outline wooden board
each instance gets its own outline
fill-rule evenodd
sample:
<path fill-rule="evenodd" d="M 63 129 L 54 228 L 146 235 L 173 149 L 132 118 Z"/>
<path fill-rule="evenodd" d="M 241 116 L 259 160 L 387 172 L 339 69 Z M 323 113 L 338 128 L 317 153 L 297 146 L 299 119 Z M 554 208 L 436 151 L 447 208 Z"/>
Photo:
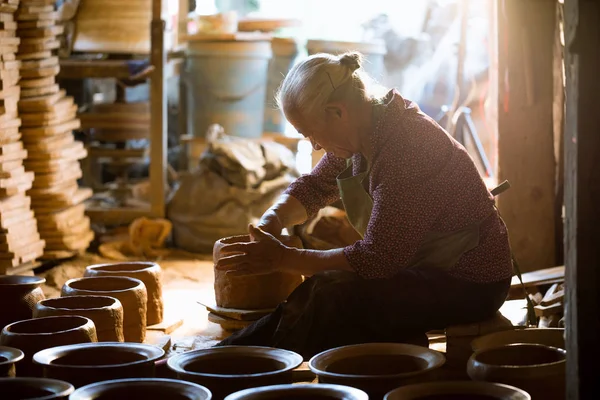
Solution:
<path fill-rule="evenodd" d="M 44 43 L 36 44 L 22 44 L 18 46 L 18 52 L 26 54 L 45 51 L 54 50 L 60 48 L 60 40 L 52 40 Z"/>
<path fill-rule="evenodd" d="M 208 316 L 208 320 L 221 326 L 221 328 L 227 331 L 235 331 L 240 330 L 254 322 L 252 321 L 242 321 L 234 319 L 222 317 L 215 314 L 209 312 Z"/>
<path fill-rule="evenodd" d="M 85 212 L 86 208 L 84 203 L 48 214 L 43 214 L 39 213 L 35 215 L 41 230 L 43 226 L 45 229 L 59 229 L 70 226 L 85 217 Z"/>
<path fill-rule="evenodd" d="M 11 259 L 17 257 L 21 255 L 27 255 L 37 251 L 39 249 L 44 249 L 44 241 L 40 239 L 39 241 L 32 243 L 27 244 L 15 250 L 11 251 L 4 252 L 0 252 L 0 259 L 6 260 L 7 259 Z"/>
<path fill-rule="evenodd" d="M 38 230 L 44 239 L 61 238 L 67 236 L 71 236 L 76 237 L 86 235 L 91 231 L 90 221 L 89 217 L 84 217 L 78 221 L 74 224 L 66 228 L 60 229 L 43 229 L 38 226 Z"/>
<path fill-rule="evenodd" d="M 66 185 L 71 182 L 75 182 L 82 177 L 82 172 L 80 168 L 79 169 L 60 171 L 59 173 L 41 174 L 35 174 L 35 181 L 33 184 L 33 188 L 45 188 L 55 186 L 61 186 Z"/>
<path fill-rule="evenodd" d="M 48 86 L 44 87 L 32 88 L 27 88 L 29 89 L 23 88 L 21 90 L 21 97 L 23 98 L 39 96 L 45 95 L 54 94 L 59 92 L 60 88 L 58 84 Z"/>
<path fill-rule="evenodd" d="M 18 152 L 13 152 L 13 153 L 0 156 L 0 163 L 11 161 L 21 160 L 25 159 L 28 155 L 27 149 L 26 151 L 25 149 Z"/>
<path fill-rule="evenodd" d="M 16 236 L 12 235 L 7 237 L 5 241 L 0 241 L 0 252 L 13 252 L 18 251 L 22 248 L 37 243 L 42 240 L 39 233 L 34 233 L 29 235 L 23 236 Z"/>
<path fill-rule="evenodd" d="M 53 112 L 39 113 L 21 113 L 20 115 L 22 120 L 21 123 L 23 128 L 32 127 L 38 127 L 44 125 L 58 125 L 72 120 L 76 117 L 77 109 L 77 105 L 73 104 L 69 108 L 54 110 Z"/>
<path fill-rule="evenodd" d="M 227 318 L 243 321 L 254 321 L 259 319 L 273 312 L 276 309 L 251 310 L 247 310 L 227 308 L 220 307 L 216 305 L 213 301 L 198 301 L 198 303 L 207 308 L 208 311 L 216 315 Z"/>
<path fill-rule="evenodd" d="M 44 78 L 30 79 L 22 79 L 19 83 L 19 84 L 22 89 L 29 88 L 44 87 L 52 85 L 56 83 L 55 77 L 42 77 Z"/>
<path fill-rule="evenodd" d="M 59 238 L 43 238 L 46 242 L 46 249 L 51 251 L 54 250 L 65 250 L 69 251 L 82 250 L 86 249 L 93 240 L 94 238 L 94 232 L 90 231 L 85 234 L 81 234 L 73 236 L 66 236 Z"/>
<path fill-rule="evenodd" d="M 17 195 L 19 196 L 14 196 L 6 198 L 0 198 L 0 213 L 10 211 L 17 208 L 21 207 L 26 204 L 30 207 L 31 200 L 28 196 L 22 195 Z"/>
<path fill-rule="evenodd" d="M 36 212 L 43 213 L 49 213 L 69 207 L 82 203 L 92 197 L 93 193 L 92 189 L 86 188 L 79 188 L 74 195 L 68 198 L 60 200 L 50 199 L 46 198 L 39 202 L 39 205 L 36 205 L 36 200 L 39 201 L 39 199 L 32 198 L 34 206 Z"/>
<path fill-rule="evenodd" d="M 55 25 L 57 26 L 41 27 L 30 29 L 19 29 L 15 32 L 19 35 L 18 36 L 22 38 L 35 37 L 51 37 L 61 35 L 64 31 L 64 26 L 60 25 Z"/>
<path fill-rule="evenodd" d="M 56 103 L 65 97 L 66 92 L 63 88 L 58 94 L 47 95 L 22 99 L 19 103 L 19 111 L 27 113 L 28 112 L 51 111 Z"/>
<path fill-rule="evenodd" d="M 59 61 L 58 57 L 54 56 L 55 57 L 44 58 L 42 59 L 21 61 L 21 69 L 34 69 L 52 67 L 59 65 Z"/>
<path fill-rule="evenodd" d="M 24 14 L 50 13 L 54 11 L 54 6 L 52 5 L 32 5 L 26 3 L 26 2 L 22 4 L 21 4 L 19 8 L 19 13 Z"/>
<path fill-rule="evenodd" d="M 555 281 L 564 281 L 565 273 L 565 268 L 566 267 L 562 266 L 555 267 L 529 272 L 522 274 L 523 284 L 524 282 L 525 287 L 540 286 L 540 285 L 557 283 Z M 511 288 L 520 288 L 520 283 L 517 276 L 513 276 L 511 283 Z"/>
<path fill-rule="evenodd" d="M 43 255 L 39 258 L 42 260 L 48 261 L 53 260 L 62 260 L 69 259 L 75 257 L 84 253 L 85 252 L 81 250 L 71 251 L 51 251 L 45 250 Z"/>
<path fill-rule="evenodd" d="M 21 77 L 24 79 L 34 79 L 48 77 L 53 77 L 58 74 L 60 70 L 60 66 L 56 65 L 55 66 L 33 69 L 21 69 Z"/>
<path fill-rule="evenodd" d="M 34 244 L 26 246 L 12 253 L 0 253 L 0 268 L 12 268 L 17 267 L 23 264 L 34 261 L 42 255 L 44 250 L 45 244 L 44 240 L 40 240 L 40 241 Z M 11 254 L 10 258 L 6 255 Z M 5 258 L 2 256 L 6 254 Z"/>
<path fill-rule="evenodd" d="M 66 159 L 73 160 L 74 155 L 79 155 L 81 149 L 84 149 L 82 142 L 76 141 L 71 145 L 62 149 L 58 149 L 43 153 L 33 153 L 29 154 L 28 160 L 39 160 L 58 159 L 62 158 Z"/>
<path fill-rule="evenodd" d="M 72 144 L 75 140 L 73 135 L 70 131 L 60 135 L 56 135 L 39 138 L 34 136 L 33 138 L 25 137 L 23 141 L 28 151 L 31 152 L 35 151 L 48 152 L 56 150 L 60 148 L 68 146 Z"/>
<path fill-rule="evenodd" d="M 40 51 L 27 53 L 21 52 L 16 55 L 16 59 L 21 60 L 31 60 L 47 58 L 52 56 L 52 51 L 48 50 L 49 51 Z"/>
<path fill-rule="evenodd" d="M 18 5 L 14 4 L 0 3 L 0 13 L 5 13 L 10 14 L 16 12 L 18 8 Z"/>
<path fill-rule="evenodd" d="M 32 171 L 36 173 L 45 173 L 58 172 L 65 169 L 77 167 L 80 167 L 77 157 L 72 159 L 59 159 L 38 161 L 26 160 L 23 162 L 27 170 Z M 85 158 L 85 149 L 82 149 L 82 156 L 78 158 Z"/>
<path fill-rule="evenodd" d="M 36 21 L 40 20 L 55 21 L 58 19 L 58 12 L 29 13 L 22 13 L 20 12 L 15 14 L 15 18 L 18 22 L 23 21 Z"/>

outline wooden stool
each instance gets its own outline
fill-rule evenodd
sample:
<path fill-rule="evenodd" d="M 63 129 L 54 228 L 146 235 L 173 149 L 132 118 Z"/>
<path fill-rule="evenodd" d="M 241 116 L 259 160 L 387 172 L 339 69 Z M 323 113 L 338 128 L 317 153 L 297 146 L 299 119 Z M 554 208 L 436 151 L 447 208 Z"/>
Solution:
<path fill-rule="evenodd" d="M 457 371 L 462 371 L 466 376 L 466 363 L 473 352 L 471 346 L 471 342 L 478 337 L 491 333 L 503 330 L 511 329 L 514 325 L 498 311 L 492 318 L 476 323 L 448 326 L 445 331 L 446 335 L 446 366 Z"/>

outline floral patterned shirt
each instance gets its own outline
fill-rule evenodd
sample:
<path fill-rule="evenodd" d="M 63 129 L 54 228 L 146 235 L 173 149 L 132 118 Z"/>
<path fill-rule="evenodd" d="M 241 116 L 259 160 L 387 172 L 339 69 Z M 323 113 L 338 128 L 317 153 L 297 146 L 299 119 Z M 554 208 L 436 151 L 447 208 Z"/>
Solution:
<path fill-rule="evenodd" d="M 428 232 L 453 232 L 481 220 L 479 246 L 463 254 L 449 272 L 452 276 L 474 282 L 496 282 L 513 276 L 507 230 L 494 207 L 494 200 L 481 177 L 473 161 L 464 148 L 413 102 L 404 99 L 393 89 L 387 96 L 385 109 L 371 137 L 371 150 L 372 158 L 368 186 L 368 191 L 374 202 L 371 216 L 364 238 L 345 248 L 344 253 L 349 263 L 360 276 L 369 279 L 393 277 L 400 269 L 406 267 Z M 346 161 L 327 152 L 310 174 L 303 175 L 290 185 L 286 193 L 298 199 L 305 207 L 309 216 L 313 216 L 322 208 L 338 200 L 340 195 L 335 178 L 346 168 Z M 353 175 L 366 169 L 366 159 L 359 153 L 353 156 Z"/>

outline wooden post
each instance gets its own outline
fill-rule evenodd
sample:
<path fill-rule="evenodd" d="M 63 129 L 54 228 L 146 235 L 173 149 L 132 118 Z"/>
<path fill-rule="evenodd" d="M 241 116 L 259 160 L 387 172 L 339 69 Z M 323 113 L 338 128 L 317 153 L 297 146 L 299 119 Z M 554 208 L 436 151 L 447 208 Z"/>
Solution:
<path fill-rule="evenodd" d="M 153 0 L 153 10 L 151 26 L 151 63 L 154 67 L 151 77 L 150 87 L 151 115 L 151 140 L 150 163 L 151 205 L 150 215 L 157 218 L 165 217 L 165 197 L 167 186 L 167 113 L 166 80 L 164 74 L 164 69 L 166 62 L 166 55 L 164 39 L 166 26 L 163 14 L 164 5 L 162 0 Z"/>
<path fill-rule="evenodd" d="M 498 5 L 498 70 L 498 181 L 509 180 L 513 188 L 498 198 L 498 207 L 507 225 L 513 250 L 523 272 L 555 266 L 554 208 L 555 198 L 555 166 L 553 136 L 553 49 L 555 18 L 555 0 L 499 0 Z"/>
<path fill-rule="evenodd" d="M 600 3 L 588 0 L 566 0 L 564 5 L 565 19 L 566 89 L 566 120 L 564 145 L 565 151 L 565 207 L 566 211 L 565 234 L 567 360 L 567 399 L 585 399 L 598 397 L 598 381 L 597 364 L 600 357 L 597 337 L 600 330 L 600 271 L 600 81 L 597 76 L 600 69 Z"/>

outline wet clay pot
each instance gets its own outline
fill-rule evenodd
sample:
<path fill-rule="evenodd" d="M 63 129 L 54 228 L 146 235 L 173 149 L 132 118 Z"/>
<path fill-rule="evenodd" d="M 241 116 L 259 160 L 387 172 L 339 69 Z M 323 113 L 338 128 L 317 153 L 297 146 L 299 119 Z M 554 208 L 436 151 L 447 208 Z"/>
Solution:
<path fill-rule="evenodd" d="M 97 295 L 114 297 L 120 301 L 124 311 L 123 322 L 123 332 L 125 342 L 133 342 L 140 343 L 144 341 L 146 332 L 147 293 L 144 283 L 138 279 L 127 277 L 86 277 L 68 280 L 62 288 L 61 294 L 63 297 L 70 296 L 82 296 Z"/>
<path fill-rule="evenodd" d="M 355 388 L 339 385 L 334 385 L 322 384 L 318 385 L 310 384 L 286 384 L 282 385 L 276 385 L 247 389 L 236 392 L 226 397 L 225 400 L 246 400 L 281 399 L 308 400 L 368 400 L 369 398 L 365 392 Z"/>
<path fill-rule="evenodd" d="M 436 382 L 421 384 L 410 385 L 398 388 L 385 395 L 384 400 L 531 400 L 531 396 L 526 392 L 521 389 L 511 386 L 502 384 L 485 382 L 477 382 L 449 381 L 447 382 Z"/>
<path fill-rule="evenodd" d="M 134 399 L 155 400 L 161 400 L 165 399 L 174 400 L 211 400 L 211 394 L 209 390 L 200 385 L 189 382 L 169 379 L 161 379 L 157 378 L 151 379 L 123 379 L 106 381 L 88 385 L 78 389 L 70 396 L 70 400 L 130 400 Z"/>
<path fill-rule="evenodd" d="M 38 377 L 42 375 L 41 368 L 31 362 L 34 354 L 43 349 L 69 344 L 97 342 L 97 338 L 94 324 L 90 319 L 79 316 L 54 316 L 41 318 L 24 320 L 7 325 L 0 335 L 0 345 L 18 348 L 24 353 L 24 359 L 18 364 L 17 376 L 27 376 Z"/>
<path fill-rule="evenodd" d="M 2 312 L 0 312 L 0 329 L 13 322 L 32 318 L 32 309 L 37 302 L 45 298 L 44 294 L 40 286 L 45 282 L 44 278 L 32 276 L 0 276 L 0 303 L 2 306 Z"/>
<path fill-rule="evenodd" d="M 33 356 L 33 361 L 42 367 L 44 376 L 50 378 L 68 380 L 76 387 L 80 387 L 93 383 L 106 380 L 130 378 L 151 378 L 155 376 L 155 362 L 164 355 L 164 350 L 152 345 L 131 343 L 90 343 L 77 345 L 53 347 L 37 353 Z"/>
<path fill-rule="evenodd" d="M 303 280 L 301 275 L 279 272 L 261 275 L 244 275 L 232 276 L 214 268 L 215 280 L 214 286 L 216 302 L 219 307 L 251 310 L 275 308 L 288 297 L 291 293 Z M 222 255 L 221 251 L 222 247 L 227 244 L 250 242 L 250 237 L 246 235 L 225 238 L 215 242 L 213 249 L 213 258 L 215 265 Z M 286 246 L 301 248 L 303 243 L 297 236 L 284 236 L 281 240 Z"/>
<path fill-rule="evenodd" d="M 3 400 L 27 400 L 32 399 L 41 400 L 53 400 L 68 399 L 70 394 L 74 393 L 74 387 L 68 382 L 50 379 L 38 378 L 0 378 L 0 395 Z"/>
<path fill-rule="evenodd" d="M 528 328 L 524 329 L 514 329 L 497 332 L 482 336 L 474 340 L 471 345 L 474 352 L 484 349 L 489 348 L 512 344 L 523 343 L 540 344 L 553 347 L 565 349 L 564 332 L 564 328 Z"/>
<path fill-rule="evenodd" d="M 24 353 L 19 349 L 11 347 L 0 346 L 0 377 L 16 377 L 16 368 L 15 364 L 24 358 Z"/>
<path fill-rule="evenodd" d="M 212 393 L 214 399 L 221 399 L 234 392 L 249 388 L 261 386 L 292 383 L 292 370 L 298 367 L 302 362 L 302 356 L 287 350 L 265 347 L 243 346 L 224 346 L 188 352 L 173 356 L 168 361 L 168 367 L 177 374 L 178 379 L 197 383 L 208 388 Z"/>
<path fill-rule="evenodd" d="M 368 393 L 370 399 L 380 399 L 391 390 L 404 385 L 431 381 L 437 379 L 436 372 L 445 362 L 445 357 L 440 353 L 429 348 L 406 344 L 392 343 L 368 343 L 334 348 L 315 355 L 309 362 L 309 368 L 317 375 L 319 383 L 327 383 L 345 385 L 358 388 Z"/>
<path fill-rule="evenodd" d="M 35 307 L 33 313 L 34 318 L 38 318 L 47 316 L 70 315 L 78 315 L 86 317 L 92 320 L 95 324 L 98 341 L 123 342 L 123 308 L 120 301 L 115 298 L 107 296 L 70 296 L 41 300 Z"/>
<path fill-rule="evenodd" d="M 566 350 L 538 344 L 512 344 L 493 348 L 482 349 L 473 354 L 467 363 L 467 372 L 470 378 L 476 381 L 482 381 L 502 383 L 520 388 L 529 393 L 533 399 L 562 399 L 565 395 L 565 378 Z"/>
<path fill-rule="evenodd" d="M 162 272 L 161 268 L 157 263 L 149 262 L 119 262 L 121 263 L 102 264 L 92 265 L 87 267 L 84 275 L 86 277 L 103 276 L 122 276 L 134 278 L 141 280 L 146 287 L 147 295 L 147 325 L 154 325 L 162 322 L 163 318 Z"/>

